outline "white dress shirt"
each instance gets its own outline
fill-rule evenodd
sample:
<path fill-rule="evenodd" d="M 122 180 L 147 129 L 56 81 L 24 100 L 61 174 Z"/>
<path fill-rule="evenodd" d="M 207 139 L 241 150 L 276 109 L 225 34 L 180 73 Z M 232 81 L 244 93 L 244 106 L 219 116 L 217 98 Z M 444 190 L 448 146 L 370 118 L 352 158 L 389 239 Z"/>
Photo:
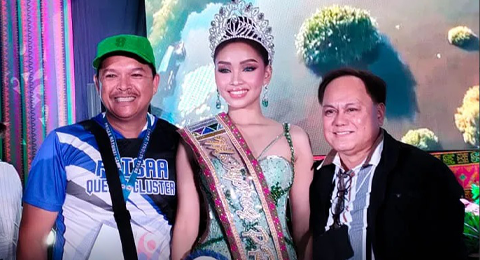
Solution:
<path fill-rule="evenodd" d="M 22 205 L 22 185 L 18 173 L 12 165 L 5 162 L 0 161 L 0 259 L 7 260 L 16 259 L 16 248 L 18 237 L 18 231 L 21 217 Z"/>
<path fill-rule="evenodd" d="M 383 136 L 381 136 L 379 142 L 371 156 L 369 162 L 366 162 L 367 158 L 362 163 L 351 169 L 354 172 L 351 178 L 350 188 L 349 192 L 345 194 L 346 198 L 344 209 L 340 216 L 340 223 L 347 225 L 349 229 L 350 240 L 354 250 L 354 256 L 349 259 L 358 260 L 366 260 L 366 252 L 362 249 L 366 248 L 366 244 L 367 228 L 368 224 L 367 219 L 367 213 L 369 205 L 373 176 L 376 169 L 380 161 L 383 148 Z M 331 209 L 335 207 L 334 203 L 337 193 L 337 174 L 340 170 L 344 171 L 339 155 L 330 153 L 328 156 L 334 156 L 332 161 L 331 157 L 329 161 L 335 165 L 335 173 L 332 180 L 334 184 L 334 188 L 331 199 L 332 204 Z M 330 211 L 325 230 L 328 230 L 333 223 L 333 214 L 331 210 Z M 361 171 L 363 164 L 371 165 L 368 171 Z M 373 249 L 372 251 L 372 259 L 374 259 Z M 318 167 L 323 167 L 323 163 Z M 359 176 L 360 171 L 362 176 Z"/>

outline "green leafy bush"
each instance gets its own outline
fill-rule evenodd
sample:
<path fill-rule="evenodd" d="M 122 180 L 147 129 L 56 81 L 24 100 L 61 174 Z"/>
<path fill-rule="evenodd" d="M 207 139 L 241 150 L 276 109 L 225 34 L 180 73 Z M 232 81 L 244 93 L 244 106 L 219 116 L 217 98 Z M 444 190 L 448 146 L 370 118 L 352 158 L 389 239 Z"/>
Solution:
<path fill-rule="evenodd" d="M 470 144 L 475 147 L 479 147 L 480 130 L 479 123 L 479 85 L 470 88 L 466 93 L 463 99 L 463 103 L 461 107 L 457 108 L 457 112 L 454 116 L 456 126 L 463 135 L 464 141 Z"/>
<path fill-rule="evenodd" d="M 433 150 L 437 148 L 438 148 L 439 143 L 438 142 L 438 137 L 434 134 L 435 133 L 427 128 L 421 128 L 414 130 L 410 130 L 402 137 L 401 142 L 409 144 L 415 146 L 423 150 Z"/>
<path fill-rule="evenodd" d="M 466 212 L 465 215 L 464 229 L 465 243 L 466 244 L 468 253 L 474 253 L 479 251 L 479 216 L 475 214 L 472 212 Z"/>
<path fill-rule="evenodd" d="M 342 6 L 334 5 L 319 10 L 309 18 L 304 21 L 296 37 L 296 44 L 297 52 L 307 66 L 318 67 L 336 65 L 346 65 L 361 60 L 364 55 L 374 49 L 380 41 L 381 38 L 377 30 L 376 23 L 367 11 L 349 6 Z"/>
<path fill-rule="evenodd" d="M 448 32 L 448 33 L 447 37 L 450 44 L 457 46 L 462 47 L 466 45 L 476 37 L 476 36 L 471 29 L 465 26 L 456 26 L 458 27 L 451 28 Z"/>
<path fill-rule="evenodd" d="M 479 205 L 476 203 L 465 199 L 461 199 L 461 200 L 465 206 L 464 230 L 463 232 L 467 249 L 468 254 L 477 253 L 479 252 Z M 478 185 L 477 188 L 477 193 L 478 191 Z"/>

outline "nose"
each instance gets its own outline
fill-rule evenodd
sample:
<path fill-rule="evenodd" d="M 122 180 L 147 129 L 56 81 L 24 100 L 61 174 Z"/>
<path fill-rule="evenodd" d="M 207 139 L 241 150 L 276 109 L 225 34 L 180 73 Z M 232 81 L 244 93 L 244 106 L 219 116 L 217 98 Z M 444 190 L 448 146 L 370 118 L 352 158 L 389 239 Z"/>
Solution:
<path fill-rule="evenodd" d="M 117 85 L 117 87 L 120 91 L 124 91 L 130 88 L 131 88 L 131 86 L 130 77 L 123 75 L 121 76 L 119 76 L 119 81 Z"/>
<path fill-rule="evenodd" d="M 333 123 L 336 126 L 342 126 L 347 124 L 347 122 L 345 114 L 341 111 L 337 112 L 339 113 L 336 113 L 334 118 Z"/>
<path fill-rule="evenodd" d="M 241 82 L 241 77 L 239 72 L 234 71 L 231 73 L 232 77 L 231 75 L 231 80 L 230 84 L 234 86 L 236 86 L 240 84 Z"/>

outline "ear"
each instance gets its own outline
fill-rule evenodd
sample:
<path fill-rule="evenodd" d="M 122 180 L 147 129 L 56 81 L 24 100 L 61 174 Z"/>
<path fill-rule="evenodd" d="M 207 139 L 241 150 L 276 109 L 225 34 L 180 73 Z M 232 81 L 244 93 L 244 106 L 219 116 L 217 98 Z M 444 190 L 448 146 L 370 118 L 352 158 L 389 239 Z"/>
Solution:
<path fill-rule="evenodd" d="M 100 84 L 101 84 L 98 79 L 97 75 L 96 74 L 93 76 L 93 80 L 96 88 L 97 89 L 97 93 L 100 95 L 101 95 L 100 88 Z"/>
<path fill-rule="evenodd" d="M 263 83 L 263 85 L 268 85 L 270 82 L 272 74 L 272 67 L 271 65 L 267 65 L 265 68 L 264 78 Z"/>
<path fill-rule="evenodd" d="M 384 120 L 385 118 L 386 108 L 385 104 L 381 103 L 376 105 L 377 115 L 377 119 L 379 123 L 379 126 L 383 126 Z"/>
<path fill-rule="evenodd" d="M 153 79 L 153 94 L 155 95 L 157 92 L 160 81 L 160 76 L 159 74 L 155 74 L 154 78 Z"/>

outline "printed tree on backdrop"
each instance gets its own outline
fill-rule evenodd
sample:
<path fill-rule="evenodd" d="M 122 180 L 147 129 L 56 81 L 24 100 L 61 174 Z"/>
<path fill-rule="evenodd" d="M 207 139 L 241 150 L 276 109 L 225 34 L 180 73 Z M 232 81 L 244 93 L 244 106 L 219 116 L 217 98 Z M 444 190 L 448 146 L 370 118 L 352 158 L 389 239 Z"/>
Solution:
<path fill-rule="evenodd" d="M 161 1 L 153 0 L 147 0 L 146 5 L 147 19 L 151 25 L 148 29 L 149 35 L 149 39 L 151 42 L 156 56 L 158 60 L 161 60 L 168 46 L 176 42 L 181 40 L 181 33 L 185 25 L 190 14 L 195 13 L 200 13 L 208 4 L 223 3 L 227 1 L 223 0 L 182 0 L 165 0 Z"/>
<path fill-rule="evenodd" d="M 447 34 L 447 38 L 449 43 L 453 45 L 461 48 L 467 50 L 478 50 L 478 45 L 479 41 L 477 35 L 469 28 L 465 26 L 457 26 L 450 29 Z"/>
<path fill-rule="evenodd" d="M 462 106 L 457 108 L 457 112 L 454 116 L 457 129 L 462 133 L 465 142 L 479 149 L 480 145 L 479 138 L 480 138 L 479 115 L 479 86 L 477 85 L 468 89 L 464 96 Z"/>
<path fill-rule="evenodd" d="M 417 129 L 412 129 L 407 132 L 401 139 L 402 142 L 408 144 L 412 145 L 420 149 L 429 151 L 434 150 L 438 150 L 440 147 L 438 137 L 436 136 L 434 132 L 427 128 L 421 128 Z"/>
<path fill-rule="evenodd" d="M 337 67 L 349 65 L 356 65 L 363 62 L 374 50 L 381 41 L 381 37 L 378 32 L 376 22 L 370 15 L 368 11 L 348 6 L 343 6 L 333 5 L 319 10 L 309 18 L 304 21 L 296 37 L 296 43 L 297 53 L 306 65 L 314 71 L 319 72 L 325 71 Z"/>

